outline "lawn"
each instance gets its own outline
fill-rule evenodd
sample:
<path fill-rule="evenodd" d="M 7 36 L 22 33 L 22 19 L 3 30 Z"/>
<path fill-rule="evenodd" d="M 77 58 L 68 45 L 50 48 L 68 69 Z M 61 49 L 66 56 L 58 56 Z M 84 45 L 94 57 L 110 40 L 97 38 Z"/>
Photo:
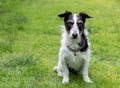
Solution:
<path fill-rule="evenodd" d="M 118 0 L 68 0 L 11 0 L 0 0 L 0 88 L 120 88 L 120 18 L 120 1 Z M 59 48 L 60 46 L 60 42 L 61 36 L 60 27 L 63 23 L 63 20 L 57 17 L 58 14 L 66 10 L 70 10 L 74 13 L 79 13 L 80 11 L 84 11 L 95 18 L 87 20 L 87 28 L 89 32 L 89 37 L 91 44 L 91 48 L 92 52 L 89 73 L 90 77 L 94 83 L 92 84 L 88 84 L 83 81 L 81 76 L 71 73 L 70 76 L 70 84 L 62 84 L 62 78 L 59 78 L 56 73 L 54 73 L 52 69 L 56 64 L 57 66 Z"/>

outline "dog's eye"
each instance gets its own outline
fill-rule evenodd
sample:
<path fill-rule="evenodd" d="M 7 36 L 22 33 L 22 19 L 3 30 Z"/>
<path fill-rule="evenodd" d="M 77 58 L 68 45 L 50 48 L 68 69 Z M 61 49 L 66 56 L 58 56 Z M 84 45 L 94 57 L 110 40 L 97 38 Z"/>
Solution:
<path fill-rule="evenodd" d="M 85 25 L 83 23 L 79 22 L 76 24 L 80 27 L 83 27 Z"/>
<path fill-rule="evenodd" d="M 70 27 L 72 27 L 73 23 L 74 22 L 67 22 L 67 26 Z"/>
<path fill-rule="evenodd" d="M 84 24 L 80 22 L 77 23 L 77 24 L 80 31 L 82 31 L 84 28 Z"/>

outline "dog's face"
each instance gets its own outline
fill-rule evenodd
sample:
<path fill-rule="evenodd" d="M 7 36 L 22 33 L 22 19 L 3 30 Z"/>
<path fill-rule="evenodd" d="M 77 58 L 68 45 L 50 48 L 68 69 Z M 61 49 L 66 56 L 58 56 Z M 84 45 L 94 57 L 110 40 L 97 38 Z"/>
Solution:
<path fill-rule="evenodd" d="M 87 14 L 83 12 L 82 12 L 78 14 L 72 14 L 72 12 L 66 11 L 64 13 L 57 15 L 60 17 L 64 18 L 64 22 L 66 30 L 69 35 L 70 38 L 75 39 L 79 38 L 79 37 L 82 33 L 84 31 L 86 18 L 93 18 Z"/>

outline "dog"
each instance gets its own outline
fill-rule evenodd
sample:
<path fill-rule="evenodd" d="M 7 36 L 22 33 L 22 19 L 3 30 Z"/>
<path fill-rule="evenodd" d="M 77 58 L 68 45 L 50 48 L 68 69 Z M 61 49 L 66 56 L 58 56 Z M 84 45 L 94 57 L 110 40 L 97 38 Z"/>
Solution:
<path fill-rule="evenodd" d="M 85 22 L 86 22 L 86 18 L 93 18 L 93 17 L 88 15 L 88 14 L 84 12 L 80 12 L 79 14 L 71 14 L 73 13 L 69 11 L 65 11 L 64 13 L 57 15 L 61 18 L 64 18 L 64 25 L 62 29 L 63 29 L 61 45 L 59 52 L 59 58 L 58 65 L 53 68 L 54 71 L 58 73 L 58 76 L 63 77 L 62 83 L 69 83 L 69 73 L 71 70 L 69 69 L 71 69 L 80 74 L 82 74 L 83 80 L 88 83 L 92 83 L 92 82 L 89 77 L 88 75 L 88 71 L 90 59 L 90 44 L 88 38 L 88 33 L 86 29 Z"/>

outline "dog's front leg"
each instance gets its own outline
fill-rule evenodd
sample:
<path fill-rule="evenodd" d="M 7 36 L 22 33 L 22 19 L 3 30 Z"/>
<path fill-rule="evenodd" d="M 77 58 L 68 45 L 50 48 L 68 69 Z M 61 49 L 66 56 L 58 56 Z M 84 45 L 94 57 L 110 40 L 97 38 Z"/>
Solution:
<path fill-rule="evenodd" d="M 88 83 L 92 83 L 92 82 L 89 77 L 88 74 L 89 62 L 88 60 L 85 60 L 83 65 L 82 72 L 83 80 Z"/>
<path fill-rule="evenodd" d="M 69 71 L 67 65 L 65 61 L 65 58 L 62 64 L 63 68 L 63 79 L 62 83 L 69 83 Z"/>

